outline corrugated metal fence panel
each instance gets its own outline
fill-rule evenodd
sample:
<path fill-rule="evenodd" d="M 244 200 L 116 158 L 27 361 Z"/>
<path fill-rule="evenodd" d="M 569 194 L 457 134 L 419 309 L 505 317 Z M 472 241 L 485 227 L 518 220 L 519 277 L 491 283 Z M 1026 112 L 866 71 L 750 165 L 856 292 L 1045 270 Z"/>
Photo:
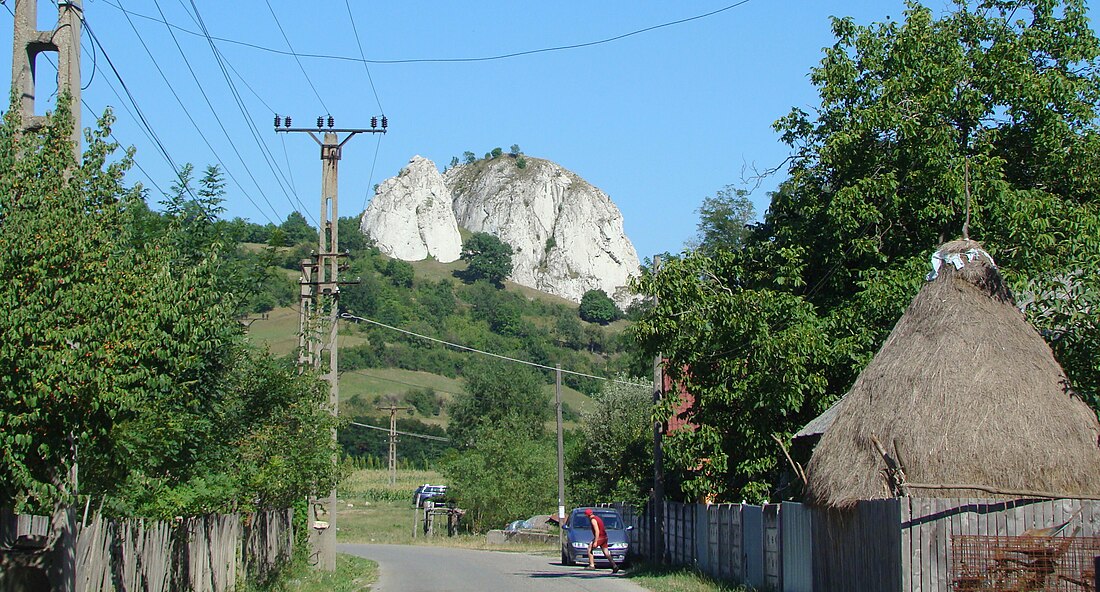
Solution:
<path fill-rule="evenodd" d="M 812 533 L 812 510 L 803 504 L 792 502 L 784 502 L 779 510 L 782 558 L 782 592 L 813 592 Z"/>
<path fill-rule="evenodd" d="M 752 505 L 742 504 L 741 508 L 742 524 L 742 538 L 743 552 L 745 559 L 745 576 L 742 582 L 750 587 L 759 588 L 764 586 L 763 518 L 762 507 Z"/>

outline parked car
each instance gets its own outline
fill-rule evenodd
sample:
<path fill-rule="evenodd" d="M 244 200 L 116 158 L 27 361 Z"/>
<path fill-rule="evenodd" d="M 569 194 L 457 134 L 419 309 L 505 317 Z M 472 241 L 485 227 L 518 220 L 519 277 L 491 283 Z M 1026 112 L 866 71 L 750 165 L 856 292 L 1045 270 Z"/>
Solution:
<path fill-rule="evenodd" d="M 413 501 L 414 507 L 418 508 L 422 507 L 424 502 L 430 499 L 437 498 L 445 496 L 447 489 L 447 485 L 435 485 L 426 484 L 418 486 L 413 495 Z"/>
<path fill-rule="evenodd" d="M 588 564 L 588 547 L 593 538 L 589 520 L 585 513 L 586 508 L 591 510 L 602 519 L 607 530 L 608 544 L 612 557 L 617 564 L 624 567 L 629 561 L 629 548 L 628 531 L 632 530 L 634 526 L 626 526 L 619 511 L 613 508 L 592 508 L 580 507 L 572 510 L 563 526 L 565 533 L 561 550 L 562 565 L 573 565 L 577 563 Z M 609 563 L 602 549 L 595 549 L 594 554 L 597 563 Z"/>

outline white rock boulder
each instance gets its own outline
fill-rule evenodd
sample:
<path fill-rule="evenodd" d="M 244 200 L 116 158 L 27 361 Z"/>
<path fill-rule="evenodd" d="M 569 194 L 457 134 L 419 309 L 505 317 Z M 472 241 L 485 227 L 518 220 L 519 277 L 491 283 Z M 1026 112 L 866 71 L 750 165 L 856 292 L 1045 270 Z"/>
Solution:
<path fill-rule="evenodd" d="M 639 261 L 635 248 L 625 234 L 621 213 L 608 196 L 573 173 L 550 161 L 525 156 L 526 168 L 518 168 L 515 158 L 505 156 L 452 168 L 442 176 L 453 198 L 454 214 L 458 224 L 471 231 L 491 233 L 512 246 L 514 251 L 511 281 L 578 302 L 587 290 L 602 289 L 622 307 L 633 300 L 627 288 L 630 277 L 638 273 Z"/>
<path fill-rule="evenodd" d="M 418 261 L 430 257 L 445 263 L 459 259 L 462 241 L 452 208 L 451 196 L 435 164 L 426 158 L 414 156 L 400 174 L 381 183 L 361 219 L 360 230 L 373 239 L 380 250 L 391 257 L 408 261 Z"/>

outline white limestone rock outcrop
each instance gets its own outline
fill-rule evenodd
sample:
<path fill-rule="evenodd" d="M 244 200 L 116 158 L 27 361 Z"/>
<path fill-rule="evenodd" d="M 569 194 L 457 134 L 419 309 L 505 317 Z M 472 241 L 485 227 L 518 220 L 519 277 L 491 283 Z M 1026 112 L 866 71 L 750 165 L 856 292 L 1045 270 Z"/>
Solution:
<path fill-rule="evenodd" d="M 587 290 L 602 289 L 623 308 L 633 300 L 628 288 L 629 278 L 638 273 L 639 261 L 636 250 L 624 232 L 622 215 L 607 195 L 575 174 L 550 161 L 525 156 L 526 167 L 520 170 L 513 157 L 504 156 L 453 167 L 442 176 L 453 198 L 454 215 L 459 225 L 470 231 L 491 233 L 512 246 L 514 251 L 511 281 L 578 302 Z"/>
<path fill-rule="evenodd" d="M 452 208 L 451 195 L 435 164 L 426 158 L 414 156 L 400 174 L 381 183 L 361 219 L 360 230 L 373 239 L 382 252 L 394 258 L 409 261 L 418 261 L 430 257 L 445 263 L 459 259 L 462 241 Z"/>

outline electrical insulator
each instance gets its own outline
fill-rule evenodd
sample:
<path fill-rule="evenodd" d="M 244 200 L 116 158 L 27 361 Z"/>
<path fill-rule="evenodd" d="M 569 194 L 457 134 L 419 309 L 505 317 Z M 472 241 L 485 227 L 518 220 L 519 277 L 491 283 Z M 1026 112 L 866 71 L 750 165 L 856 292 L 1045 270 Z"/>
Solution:
<path fill-rule="evenodd" d="M 319 129 L 323 127 L 323 117 L 318 116 L 316 122 L 318 130 Z"/>
<path fill-rule="evenodd" d="M 388 123 L 387 116 L 383 116 L 381 119 L 381 127 L 386 130 Z"/>
<path fill-rule="evenodd" d="M 281 126 L 281 119 L 280 117 L 277 113 L 274 117 L 274 127 L 277 128 Z"/>
<path fill-rule="evenodd" d="M 371 128 L 377 128 L 378 124 L 378 118 L 376 117 L 371 117 L 370 124 L 371 122 Z"/>
<path fill-rule="evenodd" d="M 291 116 L 287 116 L 285 119 L 285 126 L 288 128 L 292 127 L 291 126 Z"/>
<path fill-rule="evenodd" d="M 334 119 L 330 114 L 327 119 L 327 124 L 329 128 L 333 128 L 334 126 Z"/>

